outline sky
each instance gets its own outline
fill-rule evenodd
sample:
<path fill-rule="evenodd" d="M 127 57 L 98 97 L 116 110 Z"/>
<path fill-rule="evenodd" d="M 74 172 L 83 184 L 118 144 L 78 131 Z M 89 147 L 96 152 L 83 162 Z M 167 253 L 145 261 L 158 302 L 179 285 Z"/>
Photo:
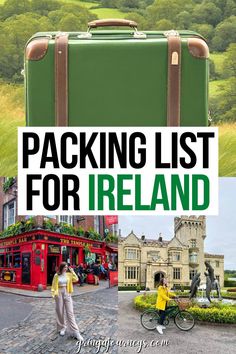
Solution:
<path fill-rule="evenodd" d="M 236 178 L 219 178 L 219 216 L 207 216 L 206 221 L 206 227 L 205 252 L 215 254 L 223 254 L 225 257 L 224 263 L 225 265 L 225 269 L 236 269 Z M 160 232 L 165 240 L 170 240 L 174 235 L 174 216 L 119 216 L 119 228 L 123 237 L 128 235 L 132 230 L 139 238 L 143 233 L 148 238 L 158 238 Z"/>

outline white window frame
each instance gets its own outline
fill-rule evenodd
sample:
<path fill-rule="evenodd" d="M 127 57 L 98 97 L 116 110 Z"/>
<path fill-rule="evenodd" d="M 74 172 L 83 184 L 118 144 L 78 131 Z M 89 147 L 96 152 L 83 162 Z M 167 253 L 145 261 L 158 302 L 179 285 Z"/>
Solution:
<path fill-rule="evenodd" d="M 10 201 L 3 206 L 3 223 L 4 229 L 5 229 L 11 225 L 15 223 L 16 219 L 16 199 Z M 13 218 L 13 222 L 9 222 L 9 206 L 12 205 L 13 203 L 13 214 L 14 212 Z"/>
<path fill-rule="evenodd" d="M 59 215 L 57 218 L 58 223 L 64 223 L 70 225 L 74 226 L 73 225 L 73 215 Z"/>
<path fill-rule="evenodd" d="M 100 220 L 98 219 L 100 219 L 99 215 L 95 215 L 94 218 L 94 231 L 98 233 L 100 233 Z"/>

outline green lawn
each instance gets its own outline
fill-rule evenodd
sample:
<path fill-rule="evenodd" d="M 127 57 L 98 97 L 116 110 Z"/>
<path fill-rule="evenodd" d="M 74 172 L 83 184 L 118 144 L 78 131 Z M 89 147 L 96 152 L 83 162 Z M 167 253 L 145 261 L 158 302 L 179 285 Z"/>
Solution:
<path fill-rule="evenodd" d="M 103 8 L 99 8 L 97 9 L 93 9 L 89 10 L 94 14 L 97 15 L 99 19 L 112 18 L 124 18 L 125 14 L 117 9 Z"/>
<path fill-rule="evenodd" d="M 68 0 L 70 1 L 69 2 L 74 3 L 78 4 L 85 7 L 89 9 L 89 8 L 94 7 L 99 4 L 95 3 L 97 2 L 90 2 L 78 0 Z M 66 2 L 68 2 L 69 1 L 64 0 Z"/>
<path fill-rule="evenodd" d="M 1 135 L 0 144 L 0 176 L 15 176 L 17 173 L 17 126 L 24 126 L 24 114 L 23 110 L 24 104 L 24 92 L 23 85 L 12 85 L 0 84 L 0 108 L 1 106 L 0 115 L 0 137 Z"/>
<path fill-rule="evenodd" d="M 109 8 L 104 8 L 90 9 L 93 7 L 97 7 L 95 6 L 99 4 L 95 2 L 90 2 L 78 0 L 69 0 L 70 2 L 75 3 L 76 3 L 87 8 L 88 9 L 100 19 L 107 18 L 124 18 L 125 14 L 124 13 L 117 9 Z"/>

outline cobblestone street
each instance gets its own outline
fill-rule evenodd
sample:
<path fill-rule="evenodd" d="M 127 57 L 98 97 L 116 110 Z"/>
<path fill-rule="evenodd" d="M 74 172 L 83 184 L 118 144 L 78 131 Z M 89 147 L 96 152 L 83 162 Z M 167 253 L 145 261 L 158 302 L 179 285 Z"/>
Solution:
<path fill-rule="evenodd" d="M 21 299 L 17 298 L 17 301 L 20 306 L 26 303 L 32 305 L 32 310 L 26 319 L 14 326 L 0 330 L 0 353 L 15 353 L 19 354 L 30 353 L 40 354 L 47 353 L 57 354 L 64 353 L 78 353 L 77 340 L 66 335 L 62 338 L 56 331 L 54 299 L 42 299 L 21 297 Z M 84 294 L 73 298 L 75 315 L 80 331 L 84 338 L 86 343 L 88 339 L 95 340 L 116 339 L 118 302 L 117 295 L 117 288 L 99 290 L 95 292 Z M 97 348 L 91 345 L 86 347 L 81 347 L 80 353 L 97 353 Z M 117 347 L 109 349 L 109 353 L 117 353 Z M 102 347 L 100 353 L 105 352 L 106 348 Z"/>

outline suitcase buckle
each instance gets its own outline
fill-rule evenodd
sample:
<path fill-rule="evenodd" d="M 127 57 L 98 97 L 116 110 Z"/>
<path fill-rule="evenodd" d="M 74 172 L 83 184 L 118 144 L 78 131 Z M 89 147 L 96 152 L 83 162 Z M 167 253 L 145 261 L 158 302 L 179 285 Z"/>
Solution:
<path fill-rule="evenodd" d="M 139 32 L 135 27 L 134 35 L 132 36 L 136 39 L 146 39 L 147 37 L 147 35 L 143 32 Z"/>
<path fill-rule="evenodd" d="M 82 39 L 91 39 L 92 35 L 92 32 L 91 34 L 88 30 L 87 32 L 83 32 L 78 35 L 77 38 Z"/>
<path fill-rule="evenodd" d="M 165 37 L 174 36 L 175 37 L 179 37 L 179 35 L 178 31 L 174 30 L 169 30 L 171 31 L 165 31 L 164 34 Z"/>

